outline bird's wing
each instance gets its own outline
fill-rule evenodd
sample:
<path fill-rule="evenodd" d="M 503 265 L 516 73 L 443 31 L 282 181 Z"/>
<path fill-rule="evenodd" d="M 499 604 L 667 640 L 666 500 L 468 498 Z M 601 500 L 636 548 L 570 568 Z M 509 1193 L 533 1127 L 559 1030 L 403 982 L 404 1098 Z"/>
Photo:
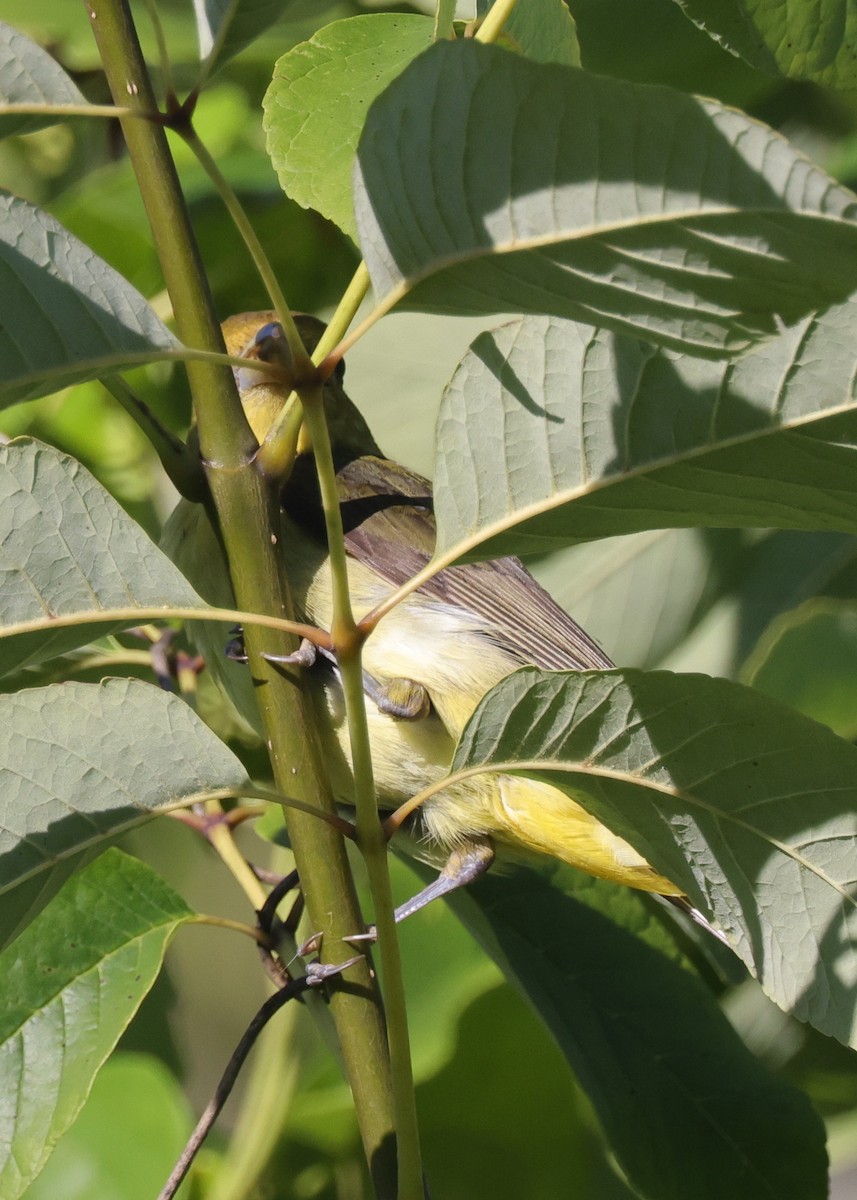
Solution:
<path fill-rule="evenodd" d="M 507 557 L 490 561 L 451 567 L 439 572 L 419 589 L 422 593 L 472 613 L 484 621 L 487 634 L 518 662 L 550 669 L 607 669 L 613 665 L 606 655 L 535 580 L 517 558 Z M 337 473 L 347 553 L 370 567 L 396 588 L 408 580 L 431 559 L 436 535 L 431 483 L 391 461 L 366 455 L 347 464 Z"/>

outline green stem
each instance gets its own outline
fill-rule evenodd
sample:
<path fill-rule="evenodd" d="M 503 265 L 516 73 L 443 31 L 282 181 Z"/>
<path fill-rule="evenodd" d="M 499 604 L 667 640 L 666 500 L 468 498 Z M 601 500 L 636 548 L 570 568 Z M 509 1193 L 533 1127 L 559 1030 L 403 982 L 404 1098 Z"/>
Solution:
<path fill-rule="evenodd" d="M 231 369 L 193 360 L 188 365 L 202 452 L 239 607 L 290 618 L 292 610 L 279 547 L 282 536 L 277 490 L 251 465 L 258 444 L 243 413 Z M 163 129 L 147 121 L 125 119 L 123 129 L 169 291 L 180 337 L 187 345 L 222 351 L 223 344 L 199 255 Z M 378 1196 L 386 1200 L 395 1196 L 395 1126 L 386 1038 L 377 988 L 365 961 L 348 969 L 349 988 L 333 988 L 329 1007 L 336 1023 L 363 1141 Z M 275 779 L 280 789 L 334 813 L 335 805 L 325 773 L 317 734 L 299 670 L 273 669 L 260 654 L 263 649 L 290 652 L 295 639 L 274 639 L 274 646 L 264 645 L 257 629 L 250 626 L 245 637 Z M 286 810 L 286 819 L 313 928 L 324 932 L 323 952 L 327 961 L 341 961 L 350 953 L 345 938 L 362 924 L 342 837 L 336 831 L 309 815 Z M 154 111 L 154 97 L 126 0 L 88 0 L 87 7 L 114 100 L 131 96 L 131 107 Z"/>
<path fill-rule="evenodd" d="M 290 468 L 294 458 L 294 452 L 303 418 L 303 408 L 290 397 L 271 426 L 260 449 L 257 459 L 260 468 L 273 478 L 282 480 Z M 324 362 L 327 369 L 323 374 L 325 378 L 334 370 L 339 356 L 331 357 L 329 352 L 336 347 L 353 319 L 368 290 L 370 283 L 365 263 L 361 261 L 312 355 L 312 361 L 316 366 Z"/>
<path fill-rule="evenodd" d="M 331 372 L 341 356 L 333 358 L 330 353 L 345 335 L 370 287 L 370 280 L 365 261 L 361 260 L 354 274 L 313 354 L 313 362 L 317 364 L 324 362 L 331 367 Z"/>
<path fill-rule="evenodd" d="M 107 119 L 124 118 L 128 117 L 160 121 L 160 115 L 155 109 L 150 112 L 114 105 L 76 104 L 54 104 L 31 102 L 18 102 L 14 103 L 0 103 L 0 116 L 13 115 L 51 115 L 63 118 L 80 116 Z"/>
<path fill-rule="evenodd" d="M 174 86 L 172 72 L 172 67 L 162 23 L 154 0 L 145 0 L 145 4 L 156 42 L 160 67 L 163 79 L 163 83 L 167 96 L 174 95 Z"/>
<path fill-rule="evenodd" d="M 136 624 L 149 620 L 195 620 L 254 626 L 291 634 L 299 638 L 307 638 L 323 648 L 330 648 L 330 635 L 312 626 L 292 621 L 282 617 L 274 617 L 241 609 L 224 609 L 211 607 L 177 606 L 152 606 L 134 605 L 122 608 L 88 610 L 40 617 L 34 620 L 12 622 L 0 627 L 0 638 L 79 625 L 94 624 Z"/>
<path fill-rule="evenodd" d="M 517 0 L 496 0 L 475 35 L 475 40 L 488 44 L 496 41 L 503 29 L 509 17 L 516 6 Z"/>
<path fill-rule="evenodd" d="M 193 130 L 183 133 L 184 140 L 209 176 L 251 256 L 284 331 L 293 363 L 298 370 L 305 369 L 310 365 L 307 352 L 293 319 L 290 307 L 281 289 L 275 272 L 265 251 L 236 195 L 212 156 Z"/>
<path fill-rule="evenodd" d="M 387 857 L 387 843 L 376 803 L 364 692 L 361 656 L 362 641 L 354 621 L 349 592 L 346 555 L 335 470 L 324 412 L 321 384 L 314 390 L 302 389 L 300 393 L 316 460 L 330 556 L 333 613 L 331 634 L 341 676 L 351 748 L 358 846 L 366 862 L 383 973 L 399 1158 L 398 1200 L 423 1200 L 422 1166 L 407 1023 L 406 1001 Z"/>

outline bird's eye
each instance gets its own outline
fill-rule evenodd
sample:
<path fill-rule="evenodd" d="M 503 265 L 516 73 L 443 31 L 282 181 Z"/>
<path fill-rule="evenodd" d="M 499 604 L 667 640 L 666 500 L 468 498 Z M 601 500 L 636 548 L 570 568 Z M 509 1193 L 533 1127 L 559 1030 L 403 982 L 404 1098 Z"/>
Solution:
<path fill-rule="evenodd" d="M 284 337 L 284 333 L 281 325 L 277 322 L 270 322 L 261 327 L 257 332 L 254 339 L 257 346 L 270 338 Z"/>

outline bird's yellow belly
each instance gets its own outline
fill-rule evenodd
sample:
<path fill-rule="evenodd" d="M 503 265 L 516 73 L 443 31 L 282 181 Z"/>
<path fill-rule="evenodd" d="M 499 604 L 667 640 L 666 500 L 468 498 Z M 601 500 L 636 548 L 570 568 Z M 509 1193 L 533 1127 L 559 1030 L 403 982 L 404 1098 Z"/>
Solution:
<path fill-rule="evenodd" d="M 427 840 L 421 849 L 428 860 L 442 859 L 465 841 L 491 839 L 499 852 L 510 857 L 549 856 L 601 878 L 658 893 L 680 895 L 682 890 L 657 873 L 628 842 L 612 832 L 576 801 L 558 789 L 523 777 L 487 773 L 454 783 L 430 797 L 422 807 L 419 827 Z M 453 713 L 448 699 L 442 722 L 437 712 L 414 722 L 383 715 L 367 697 L 367 711 L 376 791 L 381 808 L 393 809 L 447 775 L 456 745 L 446 723 L 460 731 L 477 702 L 460 705 L 462 711 Z M 338 798 L 347 803 L 352 797 L 351 757 L 341 693 L 337 686 L 327 686 L 323 724 L 331 734 L 328 757 Z M 377 673 L 381 658 L 377 653 L 370 661 Z M 509 671 L 498 669 L 497 680 Z M 496 680 L 491 679 L 476 699 Z"/>

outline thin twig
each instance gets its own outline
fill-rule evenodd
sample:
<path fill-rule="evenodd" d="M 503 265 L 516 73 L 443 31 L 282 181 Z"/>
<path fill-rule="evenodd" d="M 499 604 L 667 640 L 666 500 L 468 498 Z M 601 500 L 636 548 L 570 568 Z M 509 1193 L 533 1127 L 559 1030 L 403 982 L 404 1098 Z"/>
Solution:
<path fill-rule="evenodd" d="M 172 1200 L 230 1094 L 245 1060 L 268 1021 L 290 1000 L 299 996 L 311 986 L 309 976 L 304 976 L 300 979 L 291 981 L 266 1000 L 253 1018 L 239 1042 L 217 1086 L 214 1095 L 201 1116 L 166 1183 L 158 1196 L 158 1200 Z"/>

